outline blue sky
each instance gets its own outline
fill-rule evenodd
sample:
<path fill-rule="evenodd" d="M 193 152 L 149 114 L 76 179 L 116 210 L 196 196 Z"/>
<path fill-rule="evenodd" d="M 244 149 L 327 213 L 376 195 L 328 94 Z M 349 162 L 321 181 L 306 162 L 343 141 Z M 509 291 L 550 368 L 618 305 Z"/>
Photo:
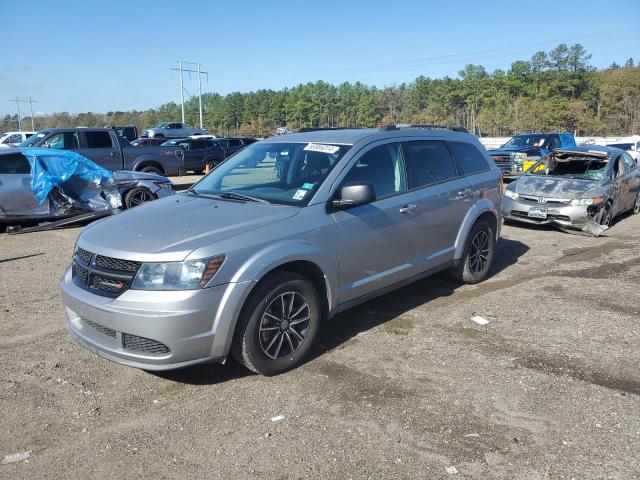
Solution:
<path fill-rule="evenodd" d="M 8 99 L 17 96 L 39 99 L 36 109 L 43 113 L 144 109 L 179 100 L 178 76 L 168 69 L 177 66 L 177 60 L 200 62 L 209 74 L 208 82 L 203 80 L 203 90 L 223 93 L 269 88 L 277 89 L 319 79 L 335 83 L 356 80 L 380 86 L 409 82 L 419 75 L 434 77 L 453 76 L 468 63 L 482 64 L 489 70 L 508 68 L 513 60 L 527 59 L 538 50 L 549 50 L 560 43 L 581 43 L 593 55 L 591 63 L 600 68 L 632 58 L 640 61 L 640 0 L 580 1 L 409 1 L 218 1 L 82 1 L 0 0 L 0 42 L 4 55 L 0 76 L 0 114 L 15 113 L 15 104 Z M 185 86 L 191 94 L 197 91 L 196 78 L 185 77 Z"/>

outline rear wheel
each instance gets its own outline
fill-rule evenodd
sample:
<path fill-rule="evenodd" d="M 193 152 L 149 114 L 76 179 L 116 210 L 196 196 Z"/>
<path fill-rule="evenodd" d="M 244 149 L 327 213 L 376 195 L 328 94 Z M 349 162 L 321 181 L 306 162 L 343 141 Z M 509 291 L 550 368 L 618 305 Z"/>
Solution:
<path fill-rule="evenodd" d="M 296 273 L 282 272 L 269 277 L 259 285 L 249 298 L 241 315 L 232 346 L 232 353 L 237 360 L 250 370 L 263 375 L 277 375 L 301 364 L 313 345 L 319 326 L 321 314 L 320 304 L 316 290 L 308 279 Z"/>
<path fill-rule="evenodd" d="M 159 167 L 147 165 L 140 169 L 141 172 L 154 174 L 159 175 L 164 175 L 164 171 L 163 173 Z"/>
<path fill-rule="evenodd" d="M 125 194 L 124 201 L 125 208 L 129 209 L 155 199 L 156 198 L 153 193 L 144 187 L 137 187 L 130 190 Z"/>
<path fill-rule="evenodd" d="M 469 233 L 460 263 L 452 270 L 452 276 L 457 280 L 464 283 L 473 284 L 483 281 L 486 278 L 491 267 L 494 254 L 495 241 L 495 237 L 492 227 L 484 220 L 478 220 Z"/>

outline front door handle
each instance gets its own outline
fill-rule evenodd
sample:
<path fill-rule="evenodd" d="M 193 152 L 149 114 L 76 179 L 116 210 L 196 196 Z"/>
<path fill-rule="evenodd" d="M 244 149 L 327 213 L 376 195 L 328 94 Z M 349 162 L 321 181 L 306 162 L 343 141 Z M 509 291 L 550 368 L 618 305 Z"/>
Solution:
<path fill-rule="evenodd" d="M 117 155 L 117 153 L 113 152 L 111 152 L 110 155 L 112 157 L 116 157 Z"/>
<path fill-rule="evenodd" d="M 457 192 L 457 198 L 464 198 L 468 196 L 472 193 L 472 190 L 468 188 L 462 190 Z"/>
<path fill-rule="evenodd" d="M 418 207 L 414 204 L 409 204 L 400 208 L 399 211 L 401 213 L 409 213 L 415 210 Z"/>

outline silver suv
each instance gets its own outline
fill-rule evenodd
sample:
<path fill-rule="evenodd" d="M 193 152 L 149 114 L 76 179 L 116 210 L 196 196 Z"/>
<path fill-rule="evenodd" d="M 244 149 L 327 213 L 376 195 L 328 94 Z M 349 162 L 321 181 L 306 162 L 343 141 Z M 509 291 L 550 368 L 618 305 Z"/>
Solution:
<path fill-rule="evenodd" d="M 230 353 L 250 370 L 267 375 L 278 374 L 301 363 L 313 345 L 322 321 L 348 308 L 443 269 L 451 269 L 456 279 L 473 284 L 485 279 L 490 269 L 500 228 L 501 174 L 475 136 L 453 129 L 387 127 L 383 129 L 334 129 L 282 135 L 254 143 L 225 161 L 183 194 L 156 201 L 90 225 L 78 237 L 72 262 L 60 284 L 67 315 L 67 329 L 79 343 L 104 358 L 147 370 L 167 370 L 210 361 L 224 361 Z"/>

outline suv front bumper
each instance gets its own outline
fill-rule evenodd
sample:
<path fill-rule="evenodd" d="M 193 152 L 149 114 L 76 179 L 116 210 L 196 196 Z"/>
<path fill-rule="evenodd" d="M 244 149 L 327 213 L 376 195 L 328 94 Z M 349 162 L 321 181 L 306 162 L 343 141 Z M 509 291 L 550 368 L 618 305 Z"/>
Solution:
<path fill-rule="evenodd" d="M 73 282 L 70 267 L 60 282 L 62 300 L 66 308 L 66 326 L 72 337 L 81 345 L 100 356 L 119 363 L 147 370 L 169 370 L 206 362 L 223 361 L 227 355 L 235 322 L 234 302 L 242 302 L 244 283 L 227 284 L 198 290 L 180 291 L 150 291 L 128 290 L 116 298 L 103 297 L 80 288 Z"/>

